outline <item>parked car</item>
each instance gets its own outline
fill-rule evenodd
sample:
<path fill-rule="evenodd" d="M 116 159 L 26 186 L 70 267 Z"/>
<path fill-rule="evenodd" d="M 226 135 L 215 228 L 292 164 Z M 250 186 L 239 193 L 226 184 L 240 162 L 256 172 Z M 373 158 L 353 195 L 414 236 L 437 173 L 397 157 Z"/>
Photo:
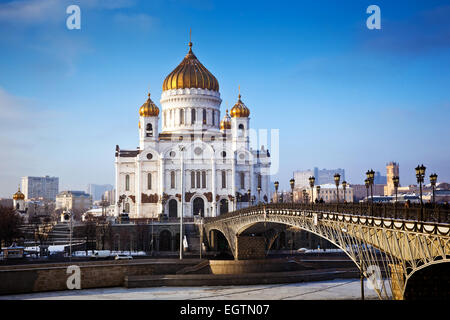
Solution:
<path fill-rule="evenodd" d="M 309 250 L 305 248 L 301 248 L 297 250 L 297 252 L 301 253 L 305 253 Z"/>
<path fill-rule="evenodd" d="M 91 255 L 91 258 L 95 259 L 99 259 L 104 258 L 102 259 L 109 258 L 111 254 L 110 250 L 98 250 L 100 251 L 95 251 L 93 255 Z"/>
<path fill-rule="evenodd" d="M 129 260 L 133 259 L 133 257 L 129 255 L 119 254 L 115 256 L 115 260 Z"/>

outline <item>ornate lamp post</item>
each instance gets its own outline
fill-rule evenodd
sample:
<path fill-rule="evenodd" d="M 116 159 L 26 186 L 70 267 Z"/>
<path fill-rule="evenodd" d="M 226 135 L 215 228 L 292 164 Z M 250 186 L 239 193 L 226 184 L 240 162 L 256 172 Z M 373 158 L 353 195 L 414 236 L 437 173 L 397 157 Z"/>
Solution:
<path fill-rule="evenodd" d="M 346 192 L 347 182 L 345 180 L 342 182 L 343 192 L 343 199 L 344 197 L 343 202 L 344 203 L 346 203 Z"/>
<path fill-rule="evenodd" d="M 317 185 L 316 188 L 317 197 L 318 201 L 320 201 L 319 196 L 320 198 L 320 189 L 321 189 L 320 185 Z"/>
<path fill-rule="evenodd" d="M 277 204 L 279 202 L 278 199 L 278 192 L 279 182 L 277 181 L 275 181 L 274 184 L 276 192 L 276 200 Z"/>
<path fill-rule="evenodd" d="M 419 183 L 420 193 L 420 205 L 421 203 L 420 221 L 422 221 L 423 217 L 423 208 L 422 189 L 422 184 L 424 181 L 424 179 L 426 167 L 422 164 L 423 165 L 419 165 L 415 168 L 417 181 Z"/>
<path fill-rule="evenodd" d="M 375 172 L 371 169 L 366 172 L 367 179 L 368 179 L 371 192 L 371 201 L 373 205 L 373 190 L 374 176 Z"/>
<path fill-rule="evenodd" d="M 437 179 L 437 174 L 435 173 L 430 175 L 430 181 L 432 188 L 432 197 L 433 205 L 435 205 L 435 190 Z"/>
<path fill-rule="evenodd" d="M 397 198 L 399 183 L 399 176 L 394 176 L 392 179 L 394 185 L 395 195 L 395 203 L 397 203 Z"/>
<path fill-rule="evenodd" d="M 294 178 L 292 178 L 290 179 L 291 193 L 291 201 L 293 204 L 294 200 L 294 194 L 293 194 L 295 182 Z"/>
<path fill-rule="evenodd" d="M 261 190 L 261 186 L 259 186 L 257 187 L 258 197 L 258 205 L 261 201 L 260 194 Z"/>
<path fill-rule="evenodd" d="M 337 173 L 334 175 L 334 179 L 336 186 L 337 190 L 337 202 L 339 205 L 339 193 L 338 190 L 339 191 L 338 187 L 339 189 L 340 176 L 341 175 Z"/>
<path fill-rule="evenodd" d="M 248 202 L 248 207 L 250 207 L 251 197 L 251 190 L 249 189 L 247 190 Z"/>
<path fill-rule="evenodd" d="M 313 208 L 313 196 L 314 190 L 315 178 L 314 176 L 310 176 L 309 178 L 309 182 L 311 189 L 311 205 Z"/>

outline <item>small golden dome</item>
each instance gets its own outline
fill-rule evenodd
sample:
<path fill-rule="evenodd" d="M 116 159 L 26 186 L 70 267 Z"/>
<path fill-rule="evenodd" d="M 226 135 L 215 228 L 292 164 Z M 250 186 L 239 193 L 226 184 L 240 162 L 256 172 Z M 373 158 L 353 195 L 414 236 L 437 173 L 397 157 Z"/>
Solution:
<path fill-rule="evenodd" d="M 16 200 L 23 200 L 25 199 L 25 195 L 20 191 L 20 187 L 17 192 L 13 195 L 13 199 Z"/>
<path fill-rule="evenodd" d="M 231 129 L 231 119 L 228 113 L 228 110 L 226 110 L 226 114 L 220 123 L 220 130 L 224 130 Z"/>
<path fill-rule="evenodd" d="M 146 102 L 140 107 L 139 112 L 140 116 L 147 117 L 157 117 L 159 114 L 159 109 L 150 98 L 150 93 L 148 93 L 148 98 Z"/>
<path fill-rule="evenodd" d="M 238 101 L 232 108 L 230 113 L 231 117 L 249 117 L 250 113 L 250 111 L 247 107 L 241 100 L 241 96 L 240 93 L 238 97 Z"/>
<path fill-rule="evenodd" d="M 219 91 L 219 85 L 217 79 L 201 64 L 192 51 L 192 43 L 189 41 L 189 51 L 183 60 L 165 79 L 163 83 L 163 91 L 174 89 L 187 88 L 197 88 L 206 89 L 214 91 Z"/>

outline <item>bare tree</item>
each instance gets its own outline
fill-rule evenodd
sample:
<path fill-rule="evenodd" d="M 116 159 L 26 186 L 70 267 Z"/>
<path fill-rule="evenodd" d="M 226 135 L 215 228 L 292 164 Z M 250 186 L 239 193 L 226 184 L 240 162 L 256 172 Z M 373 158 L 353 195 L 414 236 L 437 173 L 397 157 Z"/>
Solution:
<path fill-rule="evenodd" d="M 23 219 L 14 209 L 0 206 L 0 244 L 4 242 L 4 245 L 9 245 L 16 240 L 22 237 L 22 232 L 20 228 L 23 223 Z"/>

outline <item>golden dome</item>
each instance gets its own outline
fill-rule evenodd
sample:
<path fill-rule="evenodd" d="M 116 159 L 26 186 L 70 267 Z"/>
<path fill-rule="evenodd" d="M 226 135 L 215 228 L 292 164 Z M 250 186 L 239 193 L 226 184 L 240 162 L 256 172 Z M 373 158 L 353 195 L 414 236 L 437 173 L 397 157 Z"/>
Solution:
<path fill-rule="evenodd" d="M 16 200 L 23 200 L 25 199 L 25 195 L 20 191 L 20 187 L 17 192 L 13 195 L 13 199 Z"/>
<path fill-rule="evenodd" d="M 192 51 L 192 43 L 189 41 L 189 51 L 183 60 L 165 79 L 163 83 L 163 91 L 174 89 L 187 88 L 197 88 L 206 89 L 214 91 L 219 91 L 219 85 L 217 79 L 201 64 Z"/>
<path fill-rule="evenodd" d="M 140 107 L 139 112 L 140 116 L 147 117 L 157 117 L 159 114 L 159 109 L 150 98 L 150 93 L 148 93 L 148 98 L 146 102 Z"/>
<path fill-rule="evenodd" d="M 241 96 L 240 93 L 238 97 L 238 101 L 232 108 L 230 113 L 231 117 L 249 117 L 250 113 L 250 111 L 246 106 L 241 100 Z"/>
<path fill-rule="evenodd" d="M 232 129 L 231 128 L 231 119 L 229 115 L 228 114 L 228 110 L 226 110 L 226 114 L 220 123 L 220 130 Z"/>

